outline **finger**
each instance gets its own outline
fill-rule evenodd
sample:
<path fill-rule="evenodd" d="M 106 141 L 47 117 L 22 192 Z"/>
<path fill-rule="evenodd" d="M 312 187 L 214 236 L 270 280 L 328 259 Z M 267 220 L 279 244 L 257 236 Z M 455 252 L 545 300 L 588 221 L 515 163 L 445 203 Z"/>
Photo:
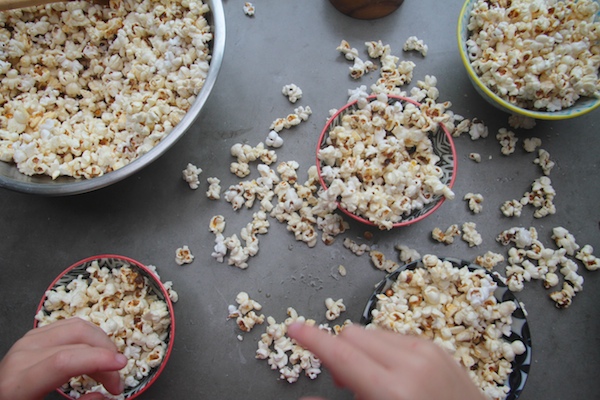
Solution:
<path fill-rule="evenodd" d="M 421 341 L 422 340 L 414 336 L 404 335 L 379 328 L 367 330 L 361 327 L 350 325 L 343 330 L 340 334 L 341 338 L 355 347 L 370 355 L 373 359 L 377 360 L 385 367 L 392 368 L 398 364 L 398 355 L 401 351 L 409 355 L 415 351 Z M 392 352 L 396 355 L 391 357 Z"/>
<path fill-rule="evenodd" d="M 95 393 L 90 393 L 83 395 L 78 399 L 82 400 L 104 400 L 106 399 L 102 394 L 98 392 L 93 392 Z"/>
<path fill-rule="evenodd" d="M 24 394 L 23 398 L 37 398 L 60 386 L 72 377 L 84 374 L 93 375 L 100 373 L 105 387 L 110 393 L 117 394 L 122 392 L 123 388 L 117 371 L 126 365 L 127 360 L 124 355 L 102 348 L 92 348 L 82 349 L 81 346 L 66 346 L 50 354 L 37 363 L 23 370 L 21 377 L 22 385 L 18 389 Z M 29 382 L 36 382 L 36 385 L 30 385 Z"/>
<path fill-rule="evenodd" d="M 22 339 L 22 345 L 26 345 L 30 348 L 37 348 L 58 346 L 79 343 L 83 343 L 95 347 L 102 347 L 107 349 L 116 351 L 116 347 L 103 330 L 94 324 L 76 317 L 60 321 L 29 331 Z M 43 340 L 39 339 L 43 334 Z"/>
<path fill-rule="evenodd" d="M 295 323 L 288 327 L 288 335 L 317 356 L 321 360 L 340 383 L 349 388 L 358 396 L 365 399 L 378 399 L 389 398 L 389 394 L 385 389 L 385 382 L 389 379 L 387 369 L 378 363 L 365 352 L 339 337 L 335 337 L 317 328 Z"/>

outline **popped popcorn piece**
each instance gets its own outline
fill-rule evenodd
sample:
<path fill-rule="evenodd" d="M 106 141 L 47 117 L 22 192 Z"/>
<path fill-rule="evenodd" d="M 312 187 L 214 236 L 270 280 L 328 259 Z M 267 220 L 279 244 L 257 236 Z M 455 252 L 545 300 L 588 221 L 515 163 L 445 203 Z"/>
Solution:
<path fill-rule="evenodd" d="M 244 13 L 248 16 L 251 17 L 255 15 L 255 6 L 250 2 L 245 2 L 243 8 Z"/>
<path fill-rule="evenodd" d="M 484 123 L 484 122 L 478 119 L 474 118 L 471 123 L 469 130 L 469 134 L 472 140 L 476 140 L 481 138 L 485 138 L 487 137 L 489 132 L 488 128 Z"/>
<path fill-rule="evenodd" d="M 143 0 L 138 2 L 124 1 L 109 12 L 97 12 L 93 3 L 78 4 L 60 3 L 49 8 L 39 7 L 24 13 L 19 9 L 2 13 L 4 31 L 2 43 L 6 44 L 0 54 L 1 103 L 0 114 L 11 118 L 0 118 L 0 130 L 11 134 L 0 137 L 0 153 L 3 161 L 14 162 L 21 173 L 28 175 L 49 175 L 53 180 L 61 176 L 89 179 L 120 169 L 149 151 L 173 130 L 191 107 L 204 84 L 209 68 L 213 32 L 205 17 L 211 8 L 202 2 L 170 2 L 163 4 L 155 0 Z"/>
<path fill-rule="evenodd" d="M 383 253 L 379 251 L 375 250 L 371 250 L 369 253 L 372 263 L 377 269 L 390 273 L 394 271 L 399 268 L 399 264 L 391 260 L 387 259 Z"/>
<path fill-rule="evenodd" d="M 176 255 L 175 260 L 178 265 L 188 264 L 192 262 L 193 262 L 194 257 L 191 251 L 187 245 L 182 246 L 176 250 Z"/>
<path fill-rule="evenodd" d="M 524 129 L 533 129 L 536 125 L 536 119 L 522 115 L 516 114 L 511 114 L 508 119 L 509 126 L 515 129 L 523 128 Z"/>
<path fill-rule="evenodd" d="M 600 24 L 595 17 L 599 8 L 596 2 L 589 0 L 579 1 L 576 7 L 564 2 L 540 2 L 532 6 L 530 1 L 524 0 L 489 4 L 484 0 L 480 0 L 473 6 L 468 25 L 470 35 L 466 43 L 470 62 L 481 81 L 499 96 L 511 103 L 524 108 L 551 112 L 570 107 L 581 97 L 597 97 L 599 90 L 598 72 L 600 64 L 593 40 L 589 40 L 590 32 L 598 31 Z"/>
<path fill-rule="evenodd" d="M 342 40 L 340 44 L 336 49 L 338 51 L 342 53 L 346 59 L 350 61 L 354 61 L 358 56 L 358 51 L 356 48 L 352 48 L 349 43 L 345 40 Z"/>
<path fill-rule="evenodd" d="M 568 308 L 572 304 L 572 300 L 575 295 L 575 291 L 573 287 L 569 283 L 565 282 L 563 284 L 562 290 L 553 292 L 550 294 L 550 298 L 554 301 L 557 308 Z"/>
<path fill-rule="evenodd" d="M 558 247 L 565 249 L 567 254 L 573 257 L 577 251 L 581 248 L 576 242 L 575 237 L 566 229 L 562 227 L 556 227 L 552 229 L 552 238 L 555 242 Z"/>
<path fill-rule="evenodd" d="M 207 180 L 209 187 L 206 193 L 207 197 L 212 200 L 216 200 L 220 199 L 221 187 L 220 182 L 221 182 L 218 178 L 214 177 L 209 177 Z"/>
<path fill-rule="evenodd" d="M 497 236 L 496 240 L 504 245 L 506 245 L 512 242 L 515 243 L 516 247 L 522 249 L 532 246 L 534 240 L 537 240 L 538 236 L 536 229 L 532 226 L 529 230 L 522 227 L 513 227 L 502 232 Z"/>
<path fill-rule="evenodd" d="M 158 297 L 147 277 L 140 274 L 127 263 L 111 269 L 105 260 L 94 260 L 87 265 L 85 272 L 66 284 L 57 286 L 47 292 L 43 308 L 36 315 L 40 328 L 58 320 L 77 316 L 100 327 L 115 345 L 117 351 L 128 358 L 128 364 L 118 372 L 126 388 L 135 387 L 161 363 L 167 349 L 167 340 L 171 321 L 166 302 Z M 75 398 L 79 398 L 85 393 L 100 392 L 112 397 L 102 385 L 86 375 L 81 375 L 70 379 L 64 387 L 66 393 Z M 169 296 L 177 299 L 177 294 L 172 288 L 172 282 L 166 282 L 165 286 L 169 292 Z"/>
<path fill-rule="evenodd" d="M 263 314 L 257 314 L 256 311 L 262 310 L 262 305 L 254 300 L 252 300 L 247 292 L 242 291 L 237 294 L 235 300 L 238 306 L 232 305 L 228 305 L 228 315 L 227 319 L 233 319 L 235 318 L 237 326 L 244 332 L 249 332 L 253 329 L 255 325 L 264 323 L 265 317 Z"/>
<path fill-rule="evenodd" d="M 534 137 L 530 138 L 528 138 L 524 139 L 523 146 L 524 150 L 529 153 L 530 153 L 534 152 L 537 148 L 541 146 L 542 142 L 540 138 Z"/>
<path fill-rule="evenodd" d="M 301 89 L 295 84 L 291 83 L 293 84 L 288 84 L 283 86 L 282 90 L 282 94 L 286 96 L 291 103 L 294 103 L 301 98 L 303 93 Z"/>
<path fill-rule="evenodd" d="M 196 190 L 199 186 L 199 174 L 202 173 L 202 169 L 197 167 L 189 162 L 186 167 L 182 172 L 183 178 L 189 185 L 190 188 Z"/>
<path fill-rule="evenodd" d="M 499 142 L 501 146 L 501 150 L 502 154 L 506 155 L 510 155 L 515 151 L 518 140 L 515 135 L 514 132 L 510 131 L 505 128 L 500 128 L 496 138 Z"/>
<path fill-rule="evenodd" d="M 332 321 L 338 318 L 342 312 L 346 311 L 346 307 L 343 303 L 343 299 L 333 300 L 332 298 L 328 298 L 324 301 L 327 309 L 326 314 L 326 320 Z"/>
<path fill-rule="evenodd" d="M 399 260 L 406 264 L 410 263 L 417 260 L 421 258 L 421 256 L 417 250 L 416 249 L 412 249 L 405 245 L 397 244 L 398 245 L 394 245 L 395 249 L 399 251 Z"/>
<path fill-rule="evenodd" d="M 370 57 L 373 58 L 379 58 L 391 52 L 391 49 L 389 45 L 383 45 L 383 44 L 380 39 L 377 42 L 373 41 L 365 42 L 365 46 L 367 47 L 367 51 Z"/>
<path fill-rule="evenodd" d="M 556 210 L 553 200 L 556 194 L 555 190 L 552 186 L 550 178 L 546 176 L 543 176 L 533 181 L 531 188 L 531 191 L 525 193 L 520 201 L 524 205 L 530 204 L 537 208 L 534 213 L 534 218 L 542 218 L 548 215 L 555 214 Z"/>
<path fill-rule="evenodd" d="M 356 56 L 353 61 L 354 61 L 353 65 L 349 68 L 350 72 L 350 76 L 355 79 L 359 79 L 366 74 L 377 69 L 377 67 L 371 60 L 363 61 L 360 57 Z"/>
<path fill-rule="evenodd" d="M 419 39 L 415 36 L 410 36 L 406 41 L 403 46 L 403 50 L 405 51 L 409 51 L 413 50 L 418 52 L 424 57 L 426 56 L 428 51 L 428 47 L 424 42 L 424 41 Z"/>
<path fill-rule="evenodd" d="M 470 193 L 465 194 L 464 199 L 468 201 L 468 206 L 472 213 L 477 214 L 481 212 L 483 207 L 482 202 L 483 204 L 483 196 L 480 194 Z"/>
<path fill-rule="evenodd" d="M 547 151 L 543 149 L 539 149 L 538 153 L 538 157 L 534 159 L 534 163 L 538 165 L 542 168 L 544 175 L 548 176 L 555 165 L 555 162 L 550 159 L 550 155 Z"/>
<path fill-rule="evenodd" d="M 519 200 L 513 199 L 514 200 L 509 200 L 504 202 L 500 208 L 503 214 L 507 217 L 520 217 L 522 212 L 523 206 Z"/>
<path fill-rule="evenodd" d="M 472 222 L 465 222 L 462 226 L 462 239 L 469 244 L 469 247 L 479 246 L 482 242 L 482 236 L 477 232 L 476 227 L 476 223 Z"/>
<path fill-rule="evenodd" d="M 220 215 L 216 215 L 211 218 L 209 225 L 209 228 L 211 232 L 216 234 L 219 233 L 223 233 L 226 224 L 224 216 Z"/>
<path fill-rule="evenodd" d="M 448 245 L 454 242 L 454 237 L 462 234 L 457 224 L 453 224 L 447 228 L 446 231 L 442 231 L 439 227 L 435 227 L 432 232 L 432 238 L 441 243 Z"/>
<path fill-rule="evenodd" d="M 433 255 L 425 255 L 417 268 L 400 272 L 389 290 L 378 295 L 376 305 L 372 312 L 372 319 L 366 329 L 384 329 L 404 334 L 411 334 L 428 339 L 445 349 L 467 370 L 474 383 L 485 393 L 500 393 L 493 398 L 503 398 L 510 389 L 505 385 L 512 370 L 510 363 L 516 355 L 525 353 L 526 349 L 523 343 L 515 341 L 514 345 L 503 338 L 511 335 L 512 315 L 517 308 L 516 301 L 498 301 L 494 295 L 497 285 L 483 269 L 470 270 L 466 267 L 459 268 Z"/>
<path fill-rule="evenodd" d="M 349 238 L 345 238 L 343 243 L 344 247 L 345 247 L 351 250 L 355 255 L 359 256 L 365 253 L 371 251 L 370 246 L 364 243 L 359 245 L 358 243 L 353 240 Z"/>
<path fill-rule="evenodd" d="M 481 161 L 481 155 L 479 153 L 473 152 L 469 154 L 469 158 L 474 161 L 478 163 L 482 162 Z"/>
<path fill-rule="evenodd" d="M 575 254 L 575 258 L 581 261 L 587 270 L 594 271 L 600 269 L 600 259 L 593 254 L 594 250 L 592 246 L 588 244 L 583 246 L 580 251 Z"/>
<path fill-rule="evenodd" d="M 504 261 L 504 256 L 498 253 L 495 253 L 491 251 L 487 251 L 484 255 L 478 256 L 475 259 L 475 263 L 485 268 L 486 270 L 491 271 L 495 266 Z"/>

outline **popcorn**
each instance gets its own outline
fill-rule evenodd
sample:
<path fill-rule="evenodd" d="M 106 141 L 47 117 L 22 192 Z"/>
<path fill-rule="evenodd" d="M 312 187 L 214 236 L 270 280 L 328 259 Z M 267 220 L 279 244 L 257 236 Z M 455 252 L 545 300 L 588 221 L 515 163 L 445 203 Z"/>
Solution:
<path fill-rule="evenodd" d="M 540 138 L 534 137 L 532 138 L 528 138 L 524 139 L 523 146 L 526 152 L 532 153 L 533 152 L 539 147 L 541 146 L 542 142 Z"/>
<path fill-rule="evenodd" d="M 255 6 L 250 2 L 245 2 L 243 8 L 244 13 L 248 16 L 250 17 L 254 16 L 255 12 Z"/>
<path fill-rule="evenodd" d="M 478 153 L 473 152 L 469 154 L 469 159 L 470 159 L 478 163 L 482 162 L 481 161 L 481 155 Z"/>
<path fill-rule="evenodd" d="M 489 132 L 487 127 L 484 123 L 484 122 L 478 119 L 473 119 L 469 129 L 469 134 L 472 140 L 476 140 L 481 138 L 485 138 L 487 137 Z"/>
<path fill-rule="evenodd" d="M 594 271 L 600 269 L 600 259 L 593 255 L 594 250 L 591 245 L 586 245 L 581 248 L 581 250 L 576 253 L 575 258 L 581 261 L 587 270 Z"/>
<path fill-rule="evenodd" d="M 531 191 L 525 193 L 520 201 L 522 205 L 530 204 L 537 208 L 534 213 L 534 218 L 542 218 L 548 215 L 557 213 L 553 200 L 556 193 L 553 187 L 552 187 L 550 178 L 546 176 L 543 176 L 533 181 L 531 188 Z"/>
<path fill-rule="evenodd" d="M 600 60 L 596 55 L 595 42 L 589 39 L 590 32 L 597 31 L 600 24 L 595 18 L 599 8 L 596 2 L 589 0 L 579 2 L 576 9 L 567 3 L 541 2 L 532 7 L 528 0 L 510 1 L 510 8 L 502 3 L 489 4 L 481 0 L 474 5 L 468 26 L 470 36 L 466 42 L 470 63 L 483 83 L 505 100 L 520 107 L 551 112 L 570 107 L 581 97 L 597 97 L 599 92 L 598 75 Z"/>
<path fill-rule="evenodd" d="M 292 83 L 293 84 L 288 84 L 283 86 L 282 93 L 283 94 L 288 97 L 288 100 L 292 103 L 294 103 L 301 98 L 303 93 L 301 89 L 296 85 Z"/>
<path fill-rule="evenodd" d="M 552 238 L 556 244 L 560 248 L 564 248 L 569 256 L 573 256 L 581 247 L 576 243 L 575 238 L 568 230 L 562 227 L 556 227 L 552 229 Z"/>
<path fill-rule="evenodd" d="M 551 173 L 550 172 L 555 165 L 555 164 L 551 159 L 550 161 L 550 156 L 548 152 L 547 151 L 543 149 L 539 149 L 538 154 L 538 158 L 534 159 L 534 163 L 538 165 L 542 168 L 543 174 L 547 176 Z"/>
<path fill-rule="evenodd" d="M 416 36 L 410 36 L 406 41 L 403 46 L 403 50 L 405 51 L 409 51 L 414 50 L 419 52 L 424 58 L 427 54 L 428 50 L 428 45 L 424 44 L 423 40 L 418 39 Z"/>
<path fill-rule="evenodd" d="M 373 264 L 377 269 L 385 271 L 389 274 L 399 268 L 399 265 L 395 262 L 386 258 L 382 252 L 375 250 L 370 250 L 369 255 Z"/>
<path fill-rule="evenodd" d="M 126 388 L 136 386 L 156 368 L 164 358 L 171 321 L 166 303 L 158 297 L 146 279 L 127 264 L 110 269 L 101 262 L 94 260 L 87 266 L 85 274 L 81 274 L 67 284 L 55 287 L 47 292 L 44 307 L 37 313 L 38 326 L 45 326 L 57 320 L 76 316 L 99 326 L 115 344 L 117 351 L 128 357 L 128 363 L 119 373 Z M 99 392 L 111 397 L 102 385 L 86 375 L 71 378 L 63 388 L 72 397 L 77 398 L 86 393 Z M 176 298 L 177 294 L 172 289 L 172 281 L 164 284 L 170 290 L 169 295 Z"/>
<path fill-rule="evenodd" d="M 457 224 L 453 224 L 446 229 L 446 231 L 442 231 L 439 227 L 435 227 L 432 232 L 432 238 L 441 243 L 450 244 L 454 242 L 454 236 L 460 236 L 461 232 Z"/>
<path fill-rule="evenodd" d="M 207 197 L 212 200 L 216 200 L 220 199 L 220 194 L 221 190 L 220 181 L 218 178 L 214 177 L 209 177 L 207 180 L 209 187 L 206 193 Z"/>
<path fill-rule="evenodd" d="M 518 200 L 512 199 L 514 200 L 505 201 L 500 208 L 503 214 L 507 217 L 520 217 L 522 212 L 523 206 L 519 200 Z"/>
<path fill-rule="evenodd" d="M 93 13 L 94 4 L 58 3 L 48 9 L 38 7 L 26 13 L 16 10 L 3 13 L 3 24 L 8 35 L 3 41 L 6 45 L 0 55 L 0 78 L 2 84 L 0 114 L 13 117 L 0 119 L 0 131 L 12 133 L 0 138 L 1 161 L 14 162 L 20 172 L 27 175 L 42 174 L 55 179 L 61 176 L 90 179 L 121 168 L 149 151 L 171 132 L 189 109 L 203 86 L 211 57 L 209 43 L 213 38 L 210 26 L 204 17 L 210 10 L 208 5 L 201 2 L 168 2 L 160 5 L 154 0 L 144 0 L 140 2 L 125 1 L 109 13 Z M 24 47 L 15 43 L 30 43 Z"/>
<path fill-rule="evenodd" d="M 515 151 L 515 147 L 518 140 L 515 135 L 514 132 L 510 131 L 505 128 L 500 128 L 496 138 L 499 142 L 502 148 L 501 150 L 502 154 L 507 155 L 511 154 Z"/>
<path fill-rule="evenodd" d="M 343 299 L 334 300 L 331 298 L 327 298 L 325 301 L 326 309 L 327 307 L 326 318 L 327 320 L 332 321 L 338 318 L 342 312 L 346 311 L 346 307 L 343 303 Z"/>
<path fill-rule="evenodd" d="M 476 230 L 476 224 L 472 222 L 465 222 L 462 227 L 462 239 L 468 243 L 470 247 L 477 246 L 482 243 L 482 238 L 480 234 Z"/>
<path fill-rule="evenodd" d="M 477 214 L 481 212 L 482 208 L 483 196 L 480 194 L 468 193 L 464 196 L 464 200 L 468 200 L 469 209 L 470 209 L 472 213 Z"/>
<path fill-rule="evenodd" d="M 396 246 L 395 244 L 395 249 L 399 251 L 399 260 L 406 264 L 410 263 L 417 260 L 421 258 L 421 256 L 417 250 L 409 248 L 408 246 L 397 244 Z"/>
<path fill-rule="evenodd" d="M 177 249 L 176 254 L 175 260 L 178 265 L 188 264 L 192 262 L 194 258 L 194 257 L 191 252 L 187 245 L 185 245 L 182 247 Z"/>
<path fill-rule="evenodd" d="M 182 171 L 183 178 L 189 185 L 190 188 L 196 190 L 199 186 L 199 175 L 203 170 L 190 163 L 188 163 L 187 167 Z"/>
<path fill-rule="evenodd" d="M 347 275 L 347 271 L 345 267 L 344 266 L 340 264 L 337 269 L 340 276 L 345 277 Z"/>
<path fill-rule="evenodd" d="M 358 50 L 354 48 L 351 47 L 349 43 L 345 40 L 342 40 L 340 44 L 336 49 L 338 51 L 342 53 L 346 59 L 350 61 L 354 61 L 358 56 Z"/>
<path fill-rule="evenodd" d="M 522 342 L 516 341 L 509 343 L 502 338 L 511 336 L 512 315 L 517 308 L 515 301 L 500 302 L 493 296 L 497 286 L 490 276 L 482 270 L 470 270 L 466 267 L 459 268 L 432 255 L 425 255 L 419 268 L 401 271 L 396 280 L 388 291 L 378 295 L 375 308 L 371 311 L 372 319 L 366 329 L 384 329 L 404 334 L 413 334 L 430 340 L 450 352 L 457 362 L 465 367 L 474 383 L 486 394 L 497 391 L 499 395 L 493 398 L 504 398 L 509 388 L 504 385 L 512 371 L 510 363 L 517 355 L 522 354 L 527 350 Z"/>
<path fill-rule="evenodd" d="M 504 261 L 504 256 L 498 253 L 490 252 L 492 251 L 488 251 L 483 255 L 476 257 L 475 262 L 476 264 L 481 266 L 485 268 L 486 270 L 490 271 L 499 263 Z"/>
<path fill-rule="evenodd" d="M 349 238 L 345 238 L 343 242 L 344 247 L 350 249 L 355 255 L 359 256 L 365 253 L 366 252 L 370 252 L 370 248 L 371 247 L 366 244 L 360 244 L 360 245 L 353 240 Z"/>
<path fill-rule="evenodd" d="M 238 306 L 232 305 L 228 305 L 228 319 L 236 318 L 236 323 L 242 332 L 249 332 L 253 329 L 255 325 L 264 323 L 265 317 L 263 314 L 257 314 L 256 311 L 260 311 L 262 309 L 262 305 L 249 297 L 248 293 L 242 291 L 237 294 L 235 300 Z"/>

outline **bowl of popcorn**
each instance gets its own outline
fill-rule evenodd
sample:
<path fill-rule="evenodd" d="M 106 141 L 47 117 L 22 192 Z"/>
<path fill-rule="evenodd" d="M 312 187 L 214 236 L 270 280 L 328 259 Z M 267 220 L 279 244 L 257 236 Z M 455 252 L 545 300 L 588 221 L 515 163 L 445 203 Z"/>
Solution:
<path fill-rule="evenodd" d="M 130 258 L 117 255 L 100 255 L 87 258 L 77 262 L 65 270 L 50 284 L 39 305 L 35 318 L 35 327 L 44 326 L 56 321 L 76 316 L 99 326 L 115 344 L 119 352 L 128 358 L 128 364 L 119 372 L 125 387 L 122 399 L 132 399 L 140 395 L 156 381 L 166 365 L 173 347 L 175 332 L 175 318 L 171 299 L 175 294 L 168 283 L 163 284 L 154 270 Z M 86 375 L 72 378 L 56 391 L 68 399 L 76 399 L 86 393 L 101 392 L 108 398 L 115 398 L 102 385 Z"/>
<path fill-rule="evenodd" d="M 534 2 L 523 0 L 489 2 L 484 0 L 467 0 L 463 5 L 458 22 L 457 36 L 460 55 L 469 78 L 477 92 L 491 104 L 506 112 L 537 119 L 558 120 L 576 117 L 590 112 L 600 106 L 600 82 L 599 78 L 600 56 L 598 45 L 600 39 L 599 2 L 594 0 L 581 0 L 574 2 Z"/>
<path fill-rule="evenodd" d="M 402 334 L 411 334 L 432 340 L 446 350 L 465 368 L 475 384 L 489 399 L 517 399 L 526 384 L 532 357 L 531 337 L 524 308 L 514 295 L 500 279 L 482 267 L 467 261 L 428 254 L 397 269 L 388 275 L 377 285 L 364 310 L 361 323 L 369 328 L 388 330 Z"/>
<path fill-rule="evenodd" d="M 378 94 L 354 100 L 338 110 L 328 121 L 321 133 L 317 148 L 317 169 L 321 185 L 325 189 L 321 196 L 354 220 L 385 230 L 416 223 L 435 212 L 445 200 L 454 198 L 452 188 L 456 175 L 456 153 L 452 137 L 444 126 L 445 106 L 428 100 L 423 105 L 409 98 L 382 94 Z"/>
<path fill-rule="evenodd" d="M 0 56 L 0 187 L 33 194 L 66 195 L 88 192 L 110 185 L 136 173 L 157 159 L 179 140 L 198 117 L 212 90 L 221 66 L 225 43 L 225 21 L 221 0 L 180 1 L 138 0 L 111 0 L 109 6 L 88 2 L 66 2 L 22 10 L 0 12 L 0 40 L 3 44 Z"/>

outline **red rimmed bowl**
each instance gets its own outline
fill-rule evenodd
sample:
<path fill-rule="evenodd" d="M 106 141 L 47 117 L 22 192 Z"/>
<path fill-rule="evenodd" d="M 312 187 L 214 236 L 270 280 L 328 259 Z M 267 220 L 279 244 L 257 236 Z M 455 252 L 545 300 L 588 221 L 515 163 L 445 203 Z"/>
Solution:
<path fill-rule="evenodd" d="M 361 212 L 361 208 L 354 204 L 349 207 L 344 201 L 342 197 L 338 196 L 338 208 L 342 213 L 359 222 L 382 229 L 390 229 L 409 225 L 424 219 L 435 212 L 447 198 L 444 194 L 429 193 L 423 205 L 419 207 L 417 202 L 415 207 L 411 207 L 408 211 L 393 213 L 383 221 L 368 216 Z M 336 112 L 327 122 L 320 135 L 317 147 L 316 167 L 321 185 L 325 190 L 329 190 L 330 185 L 335 178 L 331 177 L 331 168 L 340 167 L 338 158 L 332 167 L 331 160 L 324 160 L 329 156 L 324 156 L 324 152 L 330 152 L 331 145 L 335 147 L 330 137 L 331 132 L 338 127 L 343 126 L 345 118 L 349 115 L 354 115 L 361 110 L 358 100 L 347 104 Z M 430 149 L 433 157 L 439 160 L 434 164 L 440 173 L 439 182 L 450 192 L 455 180 L 457 167 L 455 146 L 451 135 L 441 122 L 437 128 L 429 131 L 426 136 L 430 143 Z M 395 105 L 404 108 L 413 106 L 420 109 L 421 104 L 414 100 L 406 97 L 387 95 L 388 105 Z M 362 189 L 368 189 L 370 183 L 366 184 L 363 176 L 354 175 L 361 184 Z M 373 172 L 382 174 L 376 179 L 382 179 L 387 186 L 389 180 L 383 177 L 385 170 L 378 171 Z M 377 96 L 368 96 L 367 100 L 371 103 L 377 100 Z M 407 147 L 408 154 L 416 151 Z M 411 163 L 410 158 L 401 162 Z M 392 133 L 386 129 L 386 135 L 392 135 Z M 350 177 L 356 183 L 356 178 Z M 362 208 L 366 207 L 363 203 Z"/>
<path fill-rule="evenodd" d="M 75 263 L 63 271 L 49 286 L 39 304 L 35 318 L 34 327 L 43 326 L 56 320 L 71 316 L 76 316 L 94 323 L 104 329 L 122 353 L 127 331 L 135 329 L 124 320 L 134 320 L 135 324 L 152 324 L 152 333 L 156 333 L 161 342 L 156 345 L 161 347 L 149 358 L 153 361 L 135 370 L 142 375 L 139 379 L 127 381 L 126 374 L 132 374 L 133 367 L 125 367 L 120 373 L 125 382 L 124 394 L 118 398 L 134 399 L 144 392 L 157 380 L 164 369 L 171 354 L 175 335 L 175 319 L 173 306 L 166 288 L 155 273 L 143 264 L 128 257 L 110 254 L 87 257 Z M 96 313 L 92 317 L 91 310 L 103 312 L 108 316 L 107 308 L 118 298 L 126 298 L 125 302 L 134 301 L 123 313 L 131 316 L 104 325 L 97 320 L 102 317 Z M 67 399 L 75 399 L 77 390 L 68 383 L 56 390 Z M 121 287 L 123 293 L 104 288 L 99 290 L 95 283 L 102 281 L 111 283 L 126 282 Z M 140 311 L 136 311 L 137 300 L 142 299 L 148 302 L 148 307 Z M 69 294 L 78 293 L 78 299 L 67 305 L 64 300 L 69 299 Z M 145 353 L 140 349 L 141 356 L 126 355 L 130 361 L 142 359 Z M 104 391 L 97 384 L 92 391 Z M 161 355 L 158 362 L 154 356 L 157 354 Z M 96 290 L 88 290 L 93 284 Z M 153 309 L 149 305 L 156 303 Z M 80 311 L 75 315 L 75 309 Z M 82 390 L 79 395 L 85 394 Z"/>

